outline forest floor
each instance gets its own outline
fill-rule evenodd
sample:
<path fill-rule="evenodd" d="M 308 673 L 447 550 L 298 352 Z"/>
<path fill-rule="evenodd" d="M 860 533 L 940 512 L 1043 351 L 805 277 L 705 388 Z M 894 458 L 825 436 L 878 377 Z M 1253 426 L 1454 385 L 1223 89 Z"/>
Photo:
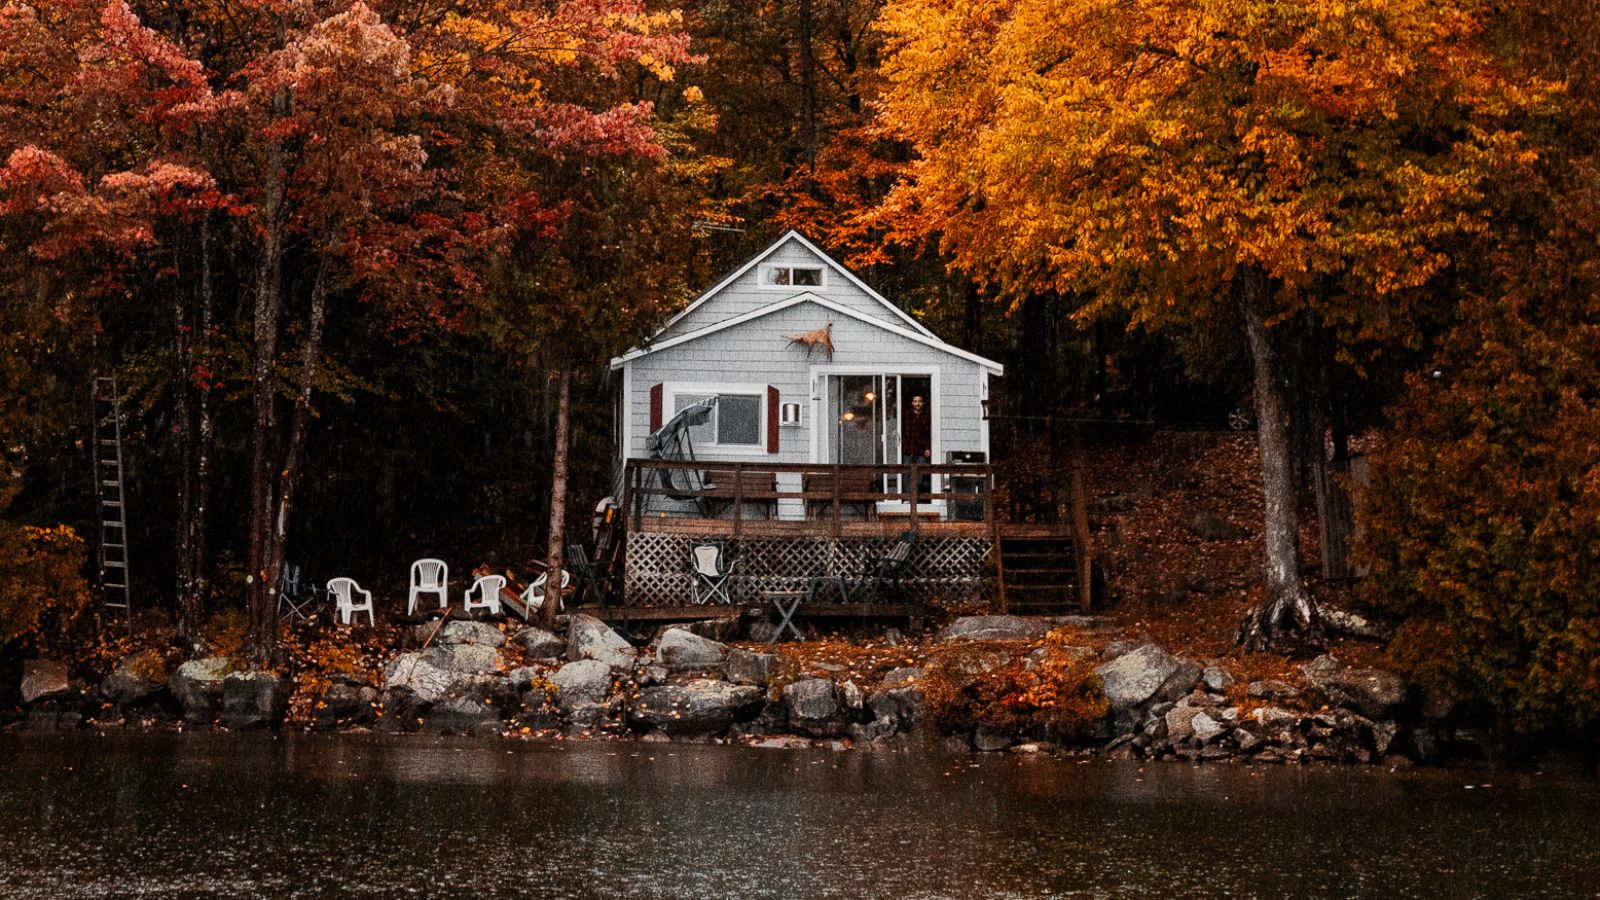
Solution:
<path fill-rule="evenodd" d="M 1203 661 L 1219 661 L 1242 681 L 1269 679 L 1296 681 L 1295 668 L 1306 660 L 1270 653 L 1243 653 L 1235 644 L 1236 631 L 1248 610 L 1263 599 L 1263 505 L 1255 434 L 1238 432 L 1168 431 L 1138 442 L 1098 448 L 1088 455 L 1085 474 L 1096 555 L 1108 574 L 1105 605 L 1093 612 L 1110 619 L 1110 628 L 1077 631 L 1071 643 L 1100 649 L 1113 640 L 1150 640 L 1173 654 Z M 816 674 L 817 664 L 838 667 L 867 678 L 899 665 L 919 665 L 937 644 L 930 636 L 891 644 L 876 635 L 858 633 L 787 646 L 782 652 L 797 659 L 803 668 Z M 1348 599 L 1346 589 L 1315 582 L 1321 556 L 1316 518 L 1308 515 L 1301 525 L 1301 547 L 1316 595 L 1340 605 Z M 1372 641 L 1330 639 L 1325 649 L 1348 666 L 1390 668 L 1384 649 Z"/>

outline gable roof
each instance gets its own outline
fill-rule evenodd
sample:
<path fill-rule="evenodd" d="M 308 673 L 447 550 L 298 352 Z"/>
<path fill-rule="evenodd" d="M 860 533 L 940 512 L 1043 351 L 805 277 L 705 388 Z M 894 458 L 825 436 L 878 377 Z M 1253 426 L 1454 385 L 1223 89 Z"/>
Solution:
<path fill-rule="evenodd" d="M 916 331 L 930 338 L 936 338 L 933 333 L 914 318 L 874 290 L 846 268 L 796 230 L 790 229 L 785 234 L 737 268 L 716 285 L 702 293 L 685 308 L 667 321 L 655 334 L 659 335 L 700 307 L 725 288 L 765 260 L 785 244 L 793 239 L 853 285 L 862 291 Z M 654 335 L 644 343 L 648 346 Z"/>
<path fill-rule="evenodd" d="M 614 370 L 633 360 L 719 332 L 807 302 L 816 304 L 836 313 L 980 365 L 997 375 L 1004 375 L 1004 368 L 1001 364 L 943 342 L 926 330 L 915 331 L 865 314 L 808 291 L 783 300 L 660 342 L 635 349 L 610 361 L 610 367 Z"/>

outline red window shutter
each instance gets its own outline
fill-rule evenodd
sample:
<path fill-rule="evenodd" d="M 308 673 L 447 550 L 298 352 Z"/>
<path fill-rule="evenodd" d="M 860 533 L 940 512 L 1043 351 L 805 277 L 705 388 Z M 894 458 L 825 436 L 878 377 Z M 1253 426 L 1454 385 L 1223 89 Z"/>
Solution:
<path fill-rule="evenodd" d="M 651 433 L 658 431 L 663 425 L 663 384 L 657 383 L 650 390 L 650 429 Z"/>
<path fill-rule="evenodd" d="M 769 385 L 767 391 L 767 452 L 772 453 L 779 453 L 779 446 L 780 393 L 777 387 Z"/>

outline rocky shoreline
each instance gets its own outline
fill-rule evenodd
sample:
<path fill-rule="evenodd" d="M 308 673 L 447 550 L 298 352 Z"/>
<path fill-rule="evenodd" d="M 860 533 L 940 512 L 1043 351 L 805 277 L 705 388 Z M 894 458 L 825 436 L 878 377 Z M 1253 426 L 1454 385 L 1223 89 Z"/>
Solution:
<path fill-rule="evenodd" d="M 640 648 L 596 618 L 572 614 L 553 632 L 530 626 L 507 632 L 492 624 L 455 617 L 402 629 L 401 646 L 378 671 L 271 673 L 239 670 L 222 656 L 185 661 L 171 669 L 153 649 L 126 656 L 98 685 L 74 679 L 63 662 L 28 661 L 10 729 L 55 730 L 83 727 L 144 727 L 404 732 L 511 737 L 743 743 L 761 747 L 823 746 L 895 749 L 914 734 L 935 736 L 953 750 L 1094 754 L 1119 759 L 1268 764 L 1339 763 L 1402 766 L 1472 756 L 1484 739 L 1451 723 L 1452 711 L 1427 703 L 1399 676 L 1383 669 L 1350 667 L 1327 655 L 1299 666 L 1294 679 L 1242 680 L 1225 660 L 1196 660 L 1173 654 L 1153 642 L 1106 637 L 1107 624 L 1091 617 L 977 616 L 957 620 L 920 648 L 918 663 L 860 674 L 840 666 L 796 664 L 787 648 L 735 642 L 725 621 L 666 627 Z M 318 678 L 315 701 L 291 717 L 291 697 Z"/>

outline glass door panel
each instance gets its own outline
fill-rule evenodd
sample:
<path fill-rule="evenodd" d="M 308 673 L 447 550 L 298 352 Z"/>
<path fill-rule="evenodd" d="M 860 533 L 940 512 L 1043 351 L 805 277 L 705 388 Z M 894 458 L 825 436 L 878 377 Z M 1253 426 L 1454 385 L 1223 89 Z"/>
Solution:
<path fill-rule="evenodd" d="M 849 465 L 867 465 L 882 462 L 881 381 L 879 376 L 862 376 L 850 375 L 835 377 L 830 406 L 830 422 L 832 433 L 831 461 Z"/>

